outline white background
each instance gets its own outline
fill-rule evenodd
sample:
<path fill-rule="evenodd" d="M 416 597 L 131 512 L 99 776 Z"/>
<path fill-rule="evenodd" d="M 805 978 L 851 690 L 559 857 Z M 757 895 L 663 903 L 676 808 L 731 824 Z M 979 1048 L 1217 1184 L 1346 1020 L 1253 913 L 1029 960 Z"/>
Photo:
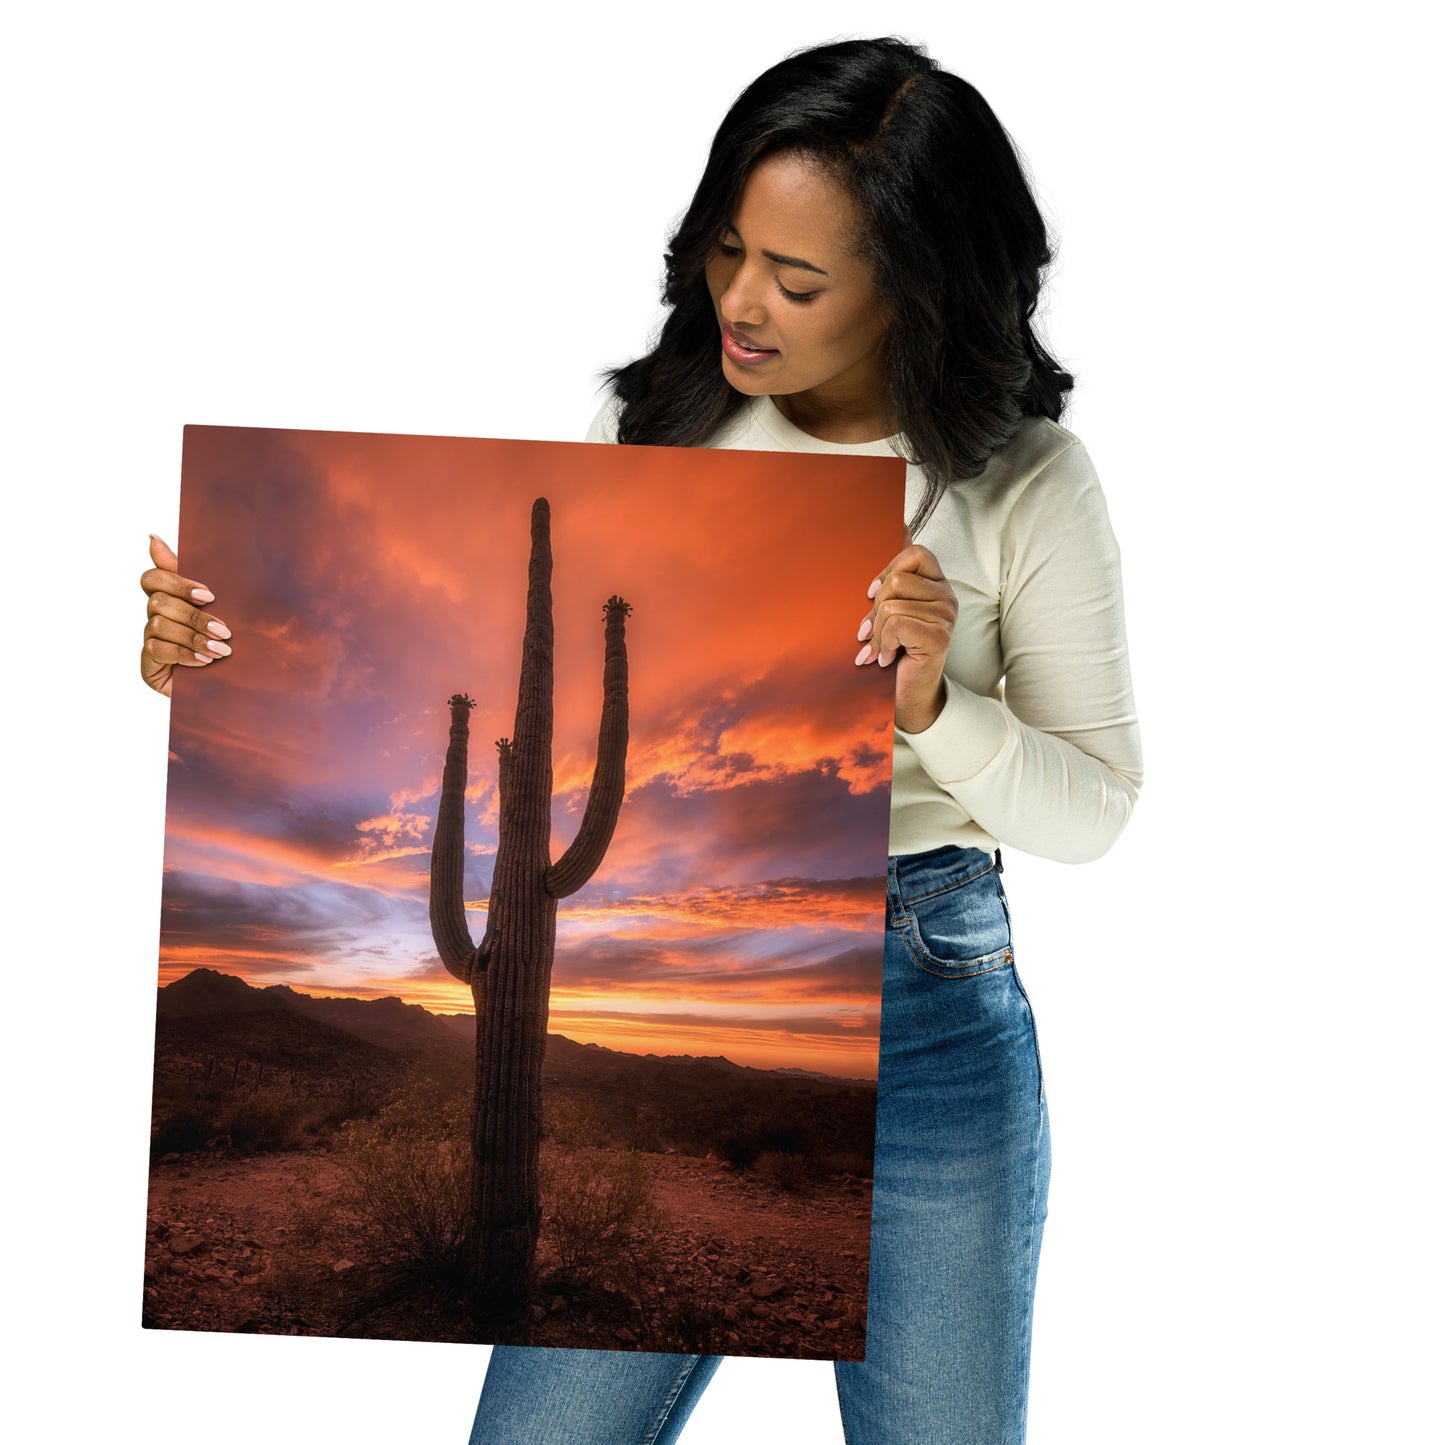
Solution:
<path fill-rule="evenodd" d="M 1040 1018 L 1057 1153 L 1037 1312 L 1032 1441 L 1413 1440 L 1425 1435 L 1439 1273 L 1435 1070 L 1440 952 L 1425 916 L 1440 805 L 1434 684 L 1440 326 L 1427 45 L 1397 6 L 1034 4 L 594 7 L 292 4 L 44 6 L 6 23 L 3 65 L 7 550 L 12 565 L 9 738 L 8 1326 L 25 1340 L 9 1405 L 38 1441 L 132 1432 L 169 1442 L 464 1442 L 485 1360 L 481 1348 L 142 1332 L 138 1322 L 168 706 L 136 679 L 147 530 L 174 541 L 184 422 L 577 439 L 592 416 L 597 368 L 637 354 L 654 320 L 663 238 L 692 191 L 715 125 L 740 86 L 790 49 L 842 34 L 905 33 L 982 89 L 1027 156 L 1062 249 L 1048 318 L 1054 348 L 1081 378 L 1069 420 L 1096 459 L 1120 539 L 1148 780 L 1135 819 L 1109 858 L 1084 868 L 1007 858 L 1022 968 Z M 827 1365 L 730 1361 L 688 1427 L 687 1442 L 841 1441 Z"/>

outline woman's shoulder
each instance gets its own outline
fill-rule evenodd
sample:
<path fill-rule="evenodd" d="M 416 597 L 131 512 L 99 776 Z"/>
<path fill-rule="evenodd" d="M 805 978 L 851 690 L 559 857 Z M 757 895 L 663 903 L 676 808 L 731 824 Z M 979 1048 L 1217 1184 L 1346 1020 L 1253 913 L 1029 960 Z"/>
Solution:
<path fill-rule="evenodd" d="M 987 556 L 1005 552 L 1026 536 L 1058 533 L 1099 508 L 1103 499 L 1097 475 L 1084 445 L 1073 432 L 1046 417 L 1032 416 L 1024 418 L 1012 437 L 994 450 L 980 475 L 950 486 L 940 501 L 924 537 L 929 545 L 948 546 L 947 536 L 969 536 Z"/>
<path fill-rule="evenodd" d="M 1088 455 L 1080 438 L 1059 423 L 1043 416 L 1028 416 L 1023 419 L 1013 436 L 993 452 L 984 474 L 995 473 L 1000 480 L 1024 486 L 1044 476 L 1088 464 Z"/>
<path fill-rule="evenodd" d="M 1100 484 L 1091 459 L 1080 437 L 1057 422 L 1042 416 L 1025 417 L 1012 437 L 995 450 L 974 487 L 979 501 L 1005 515 L 1023 506 L 1026 510 L 1068 508 L 1076 504 L 1082 493 L 1100 491 Z"/>
<path fill-rule="evenodd" d="M 585 442 L 616 443 L 617 439 L 622 402 L 614 392 L 609 392 L 593 419 L 584 438 Z"/>

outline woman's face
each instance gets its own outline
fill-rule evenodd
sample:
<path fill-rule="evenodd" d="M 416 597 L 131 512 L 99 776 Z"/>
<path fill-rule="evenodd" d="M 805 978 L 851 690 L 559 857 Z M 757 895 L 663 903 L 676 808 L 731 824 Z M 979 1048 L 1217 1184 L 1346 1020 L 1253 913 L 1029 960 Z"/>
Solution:
<path fill-rule="evenodd" d="M 783 408 L 790 417 L 835 415 L 877 422 L 884 409 L 884 339 L 888 322 L 867 263 L 855 251 L 860 218 L 850 196 L 818 166 L 796 156 L 777 155 L 764 158 L 749 172 L 732 222 L 706 267 L 707 282 L 721 330 L 722 367 L 731 386 L 746 394 L 792 398 Z"/>

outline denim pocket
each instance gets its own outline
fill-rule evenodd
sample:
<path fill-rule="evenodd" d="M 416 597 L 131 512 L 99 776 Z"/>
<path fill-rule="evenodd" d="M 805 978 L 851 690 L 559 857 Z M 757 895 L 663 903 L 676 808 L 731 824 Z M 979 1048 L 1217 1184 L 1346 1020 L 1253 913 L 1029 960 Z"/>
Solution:
<path fill-rule="evenodd" d="M 961 978 L 988 972 L 1013 963 L 1011 930 L 1008 909 L 996 870 L 991 864 L 970 877 L 908 901 L 902 908 L 902 934 L 917 964 L 923 970 L 940 977 Z"/>

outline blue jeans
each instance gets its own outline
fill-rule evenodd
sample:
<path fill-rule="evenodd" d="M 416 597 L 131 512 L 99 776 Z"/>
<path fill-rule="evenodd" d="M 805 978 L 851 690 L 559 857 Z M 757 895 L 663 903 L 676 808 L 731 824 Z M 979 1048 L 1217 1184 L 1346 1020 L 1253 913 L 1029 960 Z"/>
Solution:
<path fill-rule="evenodd" d="M 1032 1307 L 1050 1163 L 1047 1112 L 1031 1007 L 1015 971 L 1008 907 L 992 857 L 976 849 L 945 848 L 890 860 L 865 1361 L 835 1365 L 845 1438 L 852 1445 L 1016 1445 L 1024 1440 Z M 477 1445 L 665 1445 L 675 1440 L 720 1361 L 716 1356 L 500 1347 L 493 1351 L 471 1439 Z"/>

